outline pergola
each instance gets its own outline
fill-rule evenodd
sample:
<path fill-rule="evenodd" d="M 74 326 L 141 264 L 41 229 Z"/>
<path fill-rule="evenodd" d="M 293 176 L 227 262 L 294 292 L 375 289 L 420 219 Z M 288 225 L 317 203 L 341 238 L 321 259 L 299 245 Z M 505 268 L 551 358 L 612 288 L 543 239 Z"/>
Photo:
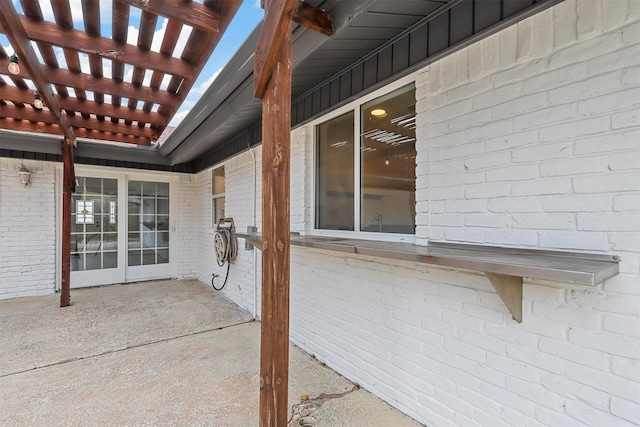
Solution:
<path fill-rule="evenodd" d="M 143 145 L 150 145 L 157 140 L 184 100 L 240 5 L 242 0 L 205 0 L 201 3 L 184 0 L 112 0 L 112 34 L 101 34 L 100 2 L 93 0 L 82 0 L 83 29 L 74 27 L 70 0 L 50 0 L 55 22 L 45 20 L 38 0 L 21 0 L 22 14 L 17 12 L 11 0 L 1 0 L 0 17 L 0 32 L 6 35 L 15 51 L 20 69 L 8 72 L 10 62 L 15 62 L 0 45 L 0 129 L 58 135 L 63 137 L 62 281 L 61 306 L 70 306 L 70 265 L 71 195 L 75 188 L 74 149 L 78 137 L 104 142 Z M 263 98 L 263 213 L 264 244 L 263 271 L 263 319 L 261 349 L 260 425 L 280 426 L 286 424 L 288 377 L 289 246 L 289 146 L 291 126 L 291 75 L 292 55 L 291 20 L 327 35 L 333 34 L 333 27 L 327 14 L 298 0 L 272 0 L 265 3 L 266 17 L 254 60 L 256 97 Z M 128 44 L 129 19 L 133 8 L 141 9 L 141 14 L 136 45 Z M 151 49 L 159 18 L 167 21 L 158 52 Z M 192 31 L 182 53 L 174 52 L 184 27 L 191 27 Z M 90 72 L 83 72 L 81 63 L 88 59 Z M 61 64 L 56 53 L 63 52 L 65 64 Z M 48 138 L 43 144 L 52 144 Z"/>
<path fill-rule="evenodd" d="M 75 28 L 70 0 L 52 0 L 53 22 L 45 20 L 39 1 L 21 0 L 23 15 L 17 12 L 11 0 L 2 0 L 0 11 L 0 30 L 9 40 L 17 56 L 19 71 L 8 72 L 8 66 L 16 57 L 9 58 L 6 51 L 0 47 L 0 128 L 12 130 L 62 135 L 64 139 L 62 146 L 64 165 L 63 192 L 61 307 L 70 305 L 70 223 L 71 195 L 75 186 L 73 151 L 78 137 L 107 142 L 142 145 L 148 145 L 157 140 L 187 95 L 240 5 L 242 0 L 205 0 L 202 4 L 189 1 L 114 0 L 112 4 L 112 34 L 101 34 L 100 1 L 82 0 L 82 28 Z M 128 44 L 129 17 L 134 12 L 141 13 L 136 45 Z M 159 44 L 159 52 L 151 49 L 159 18 L 166 21 L 166 29 Z M 181 32 L 189 26 L 192 30 L 181 53 L 174 52 Z M 88 60 L 90 73 L 82 72 L 81 60 Z M 61 64 L 55 53 L 63 51 L 65 65 Z M 36 97 L 43 101 L 42 107 L 35 102 Z"/>

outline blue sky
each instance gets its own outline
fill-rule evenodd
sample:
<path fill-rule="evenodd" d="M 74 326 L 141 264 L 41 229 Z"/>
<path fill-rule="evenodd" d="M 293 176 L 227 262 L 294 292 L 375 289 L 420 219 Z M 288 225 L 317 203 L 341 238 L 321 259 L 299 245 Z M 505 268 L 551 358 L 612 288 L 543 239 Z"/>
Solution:
<path fill-rule="evenodd" d="M 177 126 L 209 86 L 218 74 L 263 17 L 264 12 L 260 7 L 260 0 L 244 0 L 239 10 L 181 106 L 169 126 Z M 112 0 L 100 0 L 101 32 L 104 37 L 111 37 L 111 8 Z M 127 43 L 136 44 L 139 21 L 141 10 L 131 6 Z M 75 28 L 83 29 L 81 0 L 70 0 L 70 4 Z M 158 52 L 167 21 L 163 18 L 159 18 L 156 30 L 157 37 L 155 37 L 151 49 Z M 54 21 L 51 5 L 51 0 L 39 0 L 44 19 L 48 21 Z M 179 38 L 174 56 L 179 56 L 190 34 L 190 28 L 184 28 Z M 9 55 L 14 52 L 6 36 L 0 34 L 0 43 Z M 84 54 L 79 54 L 82 72 L 89 73 L 89 65 L 88 56 Z M 103 58 L 104 77 L 111 77 L 111 61 Z M 60 67 L 66 67 L 64 55 L 61 49 L 54 48 Z M 125 66 L 125 81 L 129 81 L 133 70 L 132 66 Z M 18 13 L 22 13 L 22 9 L 18 0 L 12 0 Z M 147 85 L 151 74 L 144 77 Z M 167 77 L 160 88 L 167 84 L 169 79 Z M 92 100 L 93 94 L 88 93 L 88 98 Z M 110 102 L 109 97 L 105 97 L 105 102 Z M 32 83 L 26 82 L 34 89 Z M 201 3 L 203 0 L 194 0 Z M 39 54 L 34 44 L 35 51 Z"/>

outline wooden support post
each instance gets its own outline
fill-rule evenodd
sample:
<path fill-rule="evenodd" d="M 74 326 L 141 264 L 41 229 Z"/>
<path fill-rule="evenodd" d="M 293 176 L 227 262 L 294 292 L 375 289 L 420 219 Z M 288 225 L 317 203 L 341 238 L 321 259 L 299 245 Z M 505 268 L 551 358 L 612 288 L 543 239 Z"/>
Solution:
<path fill-rule="evenodd" d="M 260 378 L 260 427 L 283 427 L 287 425 L 288 415 L 289 316 L 290 254 L 290 148 L 291 114 L 292 50 L 292 14 L 296 15 L 297 22 L 328 34 L 334 33 L 330 17 L 324 12 L 311 9 L 299 4 L 300 0 L 269 0 L 266 5 L 265 18 L 254 56 L 254 88 L 256 97 L 262 98 L 262 236 L 262 300 Z"/>
<path fill-rule="evenodd" d="M 73 153 L 73 143 L 69 139 L 65 138 L 63 144 L 63 190 L 62 199 L 62 243 L 61 247 L 62 259 L 62 270 L 61 285 L 60 306 L 65 307 L 70 305 L 70 274 L 71 228 L 72 194 L 75 188 L 75 179 Z"/>
<path fill-rule="evenodd" d="M 261 334 L 260 391 L 260 427 L 286 427 L 288 415 L 289 312 L 290 258 L 290 162 L 291 60 L 292 45 L 290 25 L 281 44 L 263 100 L 262 185 L 263 206 L 262 211 L 263 240 L 262 269 L 262 311 Z"/>

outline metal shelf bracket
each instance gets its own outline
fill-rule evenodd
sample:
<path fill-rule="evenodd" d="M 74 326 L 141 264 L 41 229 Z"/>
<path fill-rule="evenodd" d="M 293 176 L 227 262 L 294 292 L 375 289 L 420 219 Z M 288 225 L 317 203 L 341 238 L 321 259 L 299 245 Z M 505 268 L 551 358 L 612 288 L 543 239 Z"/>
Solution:
<path fill-rule="evenodd" d="M 485 272 L 486 275 L 509 311 L 510 311 L 514 320 L 519 323 L 522 323 L 523 317 L 523 277 L 495 273 Z"/>

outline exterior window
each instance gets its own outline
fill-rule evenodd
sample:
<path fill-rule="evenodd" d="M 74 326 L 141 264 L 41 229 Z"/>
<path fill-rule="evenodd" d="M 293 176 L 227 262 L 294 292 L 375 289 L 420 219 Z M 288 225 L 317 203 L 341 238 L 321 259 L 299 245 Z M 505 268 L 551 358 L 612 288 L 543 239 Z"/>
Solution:
<path fill-rule="evenodd" d="M 215 227 L 219 220 L 225 217 L 225 174 L 224 167 L 225 166 L 212 170 L 212 225 Z"/>
<path fill-rule="evenodd" d="M 356 230 L 364 232 L 408 234 L 415 234 L 415 161 L 416 155 L 415 140 L 415 86 L 411 84 L 359 106 L 359 124 L 355 126 L 356 110 L 317 125 L 316 178 L 316 228 L 330 230 Z"/>

